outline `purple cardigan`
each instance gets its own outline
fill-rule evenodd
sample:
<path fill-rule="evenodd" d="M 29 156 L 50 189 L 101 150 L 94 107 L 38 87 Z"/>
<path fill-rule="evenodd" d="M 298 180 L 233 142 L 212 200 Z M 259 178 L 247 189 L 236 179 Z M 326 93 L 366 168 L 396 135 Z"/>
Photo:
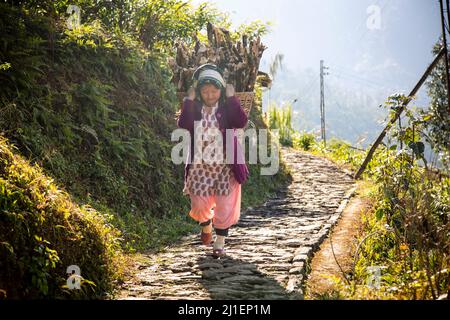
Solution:
<path fill-rule="evenodd" d="M 224 150 L 226 150 L 227 141 L 226 140 L 226 129 L 236 129 L 243 128 L 247 125 L 248 118 L 242 107 L 238 98 L 234 96 L 227 98 L 224 104 L 219 104 L 219 105 L 215 114 L 219 124 L 219 128 L 222 133 L 224 144 Z M 180 116 L 177 123 L 178 127 L 188 130 L 191 136 L 191 145 L 190 150 L 194 150 L 194 121 L 201 121 L 202 117 L 201 111 L 202 109 L 202 104 L 198 101 L 193 101 L 185 98 L 184 100 Z M 237 137 L 234 137 L 234 159 L 233 164 L 230 164 L 236 180 L 239 184 L 245 183 L 249 176 L 249 171 L 247 166 L 245 163 L 245 157 L 240 146 L 238 147 Z M 190 164 L 186 162 L 185 171 L 185 180 L 187 179 L 190 166 Z M 189 151 L 192 163 L 194 159 L 194 153 Z M 237 159 L 238 155 L 242 160 L 240 165 L 237 160 Z"/>

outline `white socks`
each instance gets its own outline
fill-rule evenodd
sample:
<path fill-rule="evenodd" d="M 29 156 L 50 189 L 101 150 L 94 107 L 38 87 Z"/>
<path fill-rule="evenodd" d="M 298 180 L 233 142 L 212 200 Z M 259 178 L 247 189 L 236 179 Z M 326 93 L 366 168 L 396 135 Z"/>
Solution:
<path fill-rule="evenodd" d="M 225 236 L 223 236 L 217 235 L 213 247 L 214 250 L 221 249 L 223 249 L 224 248 Z"/>

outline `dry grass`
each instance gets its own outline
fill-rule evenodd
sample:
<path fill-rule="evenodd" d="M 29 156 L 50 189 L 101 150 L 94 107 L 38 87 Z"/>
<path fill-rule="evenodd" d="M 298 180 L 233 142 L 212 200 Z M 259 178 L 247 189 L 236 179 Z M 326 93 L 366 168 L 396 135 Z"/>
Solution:
<path fill-rule="evenodd" d="M 352 271 L 353 257 L 357 245 L 356 240 L 362 231 L 362 225 L 361 216 L 372 207 L 371 199 L 366 195 L 370 187 L 367 182 L 362 181 L 358 181 L 356 196 L 351 199 L 331 233 L 331 234 L 322 244 L 319 250 L 314 256 L 311 262 L 311 269 L 306 286 L 306 299 L 339 299 L 339 292 L 336 286 L 336 278 L 345 281 L 344 275 L 342 274 L 341 269 L 347 274 Z"/>

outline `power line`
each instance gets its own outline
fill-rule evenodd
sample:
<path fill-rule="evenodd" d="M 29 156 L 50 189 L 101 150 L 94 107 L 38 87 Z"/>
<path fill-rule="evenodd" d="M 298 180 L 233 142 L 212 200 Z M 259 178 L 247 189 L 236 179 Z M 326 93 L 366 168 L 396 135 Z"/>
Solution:
<path fill-rule="evenodd" d="M 445 10 L 447 14 L 447 20 L 450 21 L 450 17 L 449 8 L 450 5 L 449 0 L 446 0 L 446 4 L 447 10 Z M 447 31 L 450 33 L 448 26 L 447 27 Z M 444 18 L 444 23 L 445 21 L 445 16 Z"/>
<path fill-rule="evenodd" d="M 445 26 L 445 22 L 444 7 L 443 0 L 439 0 L 440 8 L 441 24 L 444 49 L 445 74 L 446 76 L 447 97 L 447 101 L 448 105 L 447 107 L 450 111 L 450 79 L 449 64 L 448 53 L 447 40 Z M 446 0 L 447 9 L 448 11 L 449 2 L 450 1 Z"/>
<path fill-rule="evenodd" d="M 332 70 L 336 69 L 337 72 L 343 74 L 345 77 L 345 75 L 367 83 L 370 83 L 381 88 L 386 88 L 386 85 L 384 84 L 378 83 L 378 82 L 361 77 L 350 71 L 348 71 L 338 66 L 331 66 Z M 333 75 L 333 72 L 330 73 Z"/>
<path fill-rule="evenodd" d="M 340 78 L 345 80 L 349 80 L 356 81 L 359 85 L 363 85 L 371 87 L 377 89 L 386 89 L 386 87 L 382 87 L 378 85 L 376 85 L 369 83 L 363 81 L 343 74 L 337 74 L 331 73 L 331 76 L 333 76 L 337 78 Z"/>
<path fill-rule="evenodd" d="M 359 78 L 367 83 L 371 82 L 372 83 L 380 88 L 385 88 L 385 86 L 383 85 L 370 80 L 361 78 L 359 76 L 351 75 L 347 75 L 350 77 Z M 332 55 L 330 61 L 332 61 L 328 64 L 331 66 L 332 73 L 333 72 L 333 68 L 337 66 L 339 70 L 339 66 L 334 63 L 335 62 L 337 55 Z M 355 31 L 355 33 L 358 33 L 362 26 L 366 24 L 368 19 L 364 19 L 358 26 Z M 361 35 L 356 43 L 358 43 L 364 38 L 367 33 L 369 29 L 370 28 L 366 28 Z M 380 12 L 381 14 L 386 7 L 389 2 L 389 0 L 385 0 L 385 1 L 381 7 Z M 380 7 L 381 0 L 379 0 L 374 5 Z M 341 74 L 342 74 L 346 71 L 345 70 L 341 70 Z"/>
<path fill-rule="evenodd" d="M 450 32 L 449 27 L 447 22 L 448 21 L 444 20 L 445 29 L 446 29 L 449 34 Z"/>
<path fill-rule="evenodd" d="M 336 98 L 333 97 L 335 96 L 331 96 L 331 99 L 340 107 L 342 106 L 337 102 Z M 372 97 L 372 96 L 365 94 L 362 95 L 367 98 L 371 98 L 376 101 L 377 100 Z M 330 93 L 331 91 L 330 87 L 326 84 L 325 83 L 326 88 Z"/>
<path fill-rule="evenodd" d="M 305 92 L 309 94 L 309 92 L 310 92 L 312 88 L 319 76 L 316 74 Z M 303 95 L 302 94 L 300 94 L 300 99 L 301 99 Z M 304 95 L 305 97 L 307 94 Z"/>
<path fill-rule="evenodd" d="M 360 76 L 359 73 L 356 72 L 345 67 L 339 65 L 335 65 L 330 67 L 335 68 L 342 70 L 341 71 L 350 75 L 353 76 L 360 78 L 364 80 L 369 81 L 373 83 L 378 85 L 385 86 L 385 84 L 380 84 L 379 82 L 368 79 Z M 403 69 L 401 69 L 401 72 L 411 77 L 417 78 L 416 77 L 417 75 L 407 71 Z"/>

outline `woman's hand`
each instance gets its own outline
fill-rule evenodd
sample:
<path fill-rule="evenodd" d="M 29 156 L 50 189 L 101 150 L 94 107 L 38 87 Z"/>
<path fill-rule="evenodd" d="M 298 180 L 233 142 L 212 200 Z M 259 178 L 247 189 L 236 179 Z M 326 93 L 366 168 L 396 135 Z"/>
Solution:
<path fill-rule="evenodd" d="M 231 84 L 227 84 L 226 87 L 226 98 L 231 97 L 235 95 L 235 90 L 233 85 Z"/>
<path fill-rule="evenodd" d="M 188 99 L 192 100 L 193 101 L 195 100 L 196 96 L 196 90 L 192 85 L 188 90 L 187 95 Z"/>

